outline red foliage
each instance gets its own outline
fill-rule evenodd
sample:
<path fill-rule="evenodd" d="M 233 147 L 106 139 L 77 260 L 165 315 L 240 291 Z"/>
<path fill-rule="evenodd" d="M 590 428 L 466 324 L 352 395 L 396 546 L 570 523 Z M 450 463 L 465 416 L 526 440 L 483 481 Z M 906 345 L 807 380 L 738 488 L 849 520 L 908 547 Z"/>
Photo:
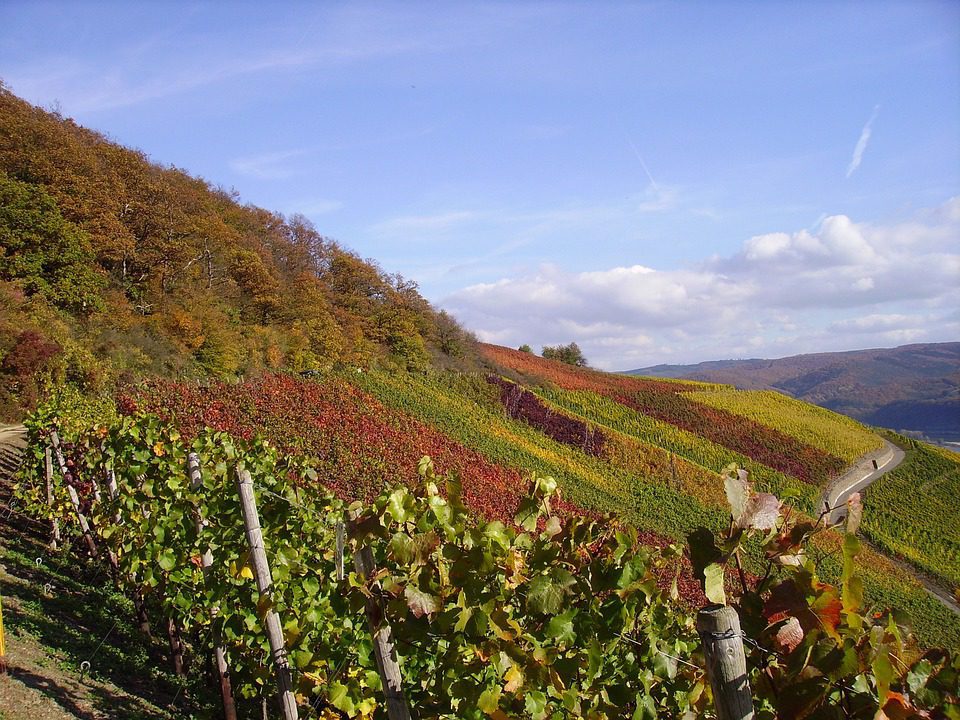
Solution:
<path fill-rule="evenodd" d="M 187 439 L 206 425 L 248 439 L 260 434 L 284 450 L 317 458 L 316 467 L 325 485 L 345 499 L 371 499 L 384 488 L 398 482 L 415 482 L 411 474 L 421 456 L 430 455 L 439 474 L 455 472 L 462 478 L 464 503 L 484 516 L 511 523 L 520 499 L 527 495 L 527 482 L 518 471 L 493 464 L 478 453 L 459 444 L 436 429 L 385 405 L 342 379 L 334 378 L 319 382 L 269 374 L 241 384 L 216 383 L 205 387 L 157 380 L 135 390 L 128 390 L 117 399 L 121 413 L 152 412 L 174 422 Z M 705 601 L 686 561 L 677 585 L 682 598 L 693 605 Z M 643 530 L 640 543 L 664 548 L 673 539 Z M 585 512 L 571 503 L 562 500 L 554 505 L 561 515 Z M 669 589 L 674 573 L 671 569 L 658 577 L 660 586 Z"/>
<path fill-rule="evenodd" d="M 822 484 L 841 473 L 846 466 L 843 460 L 774 429 L 733 413 L 700 404 L 684 396 L 681 391 L 698 388 L 694 385 L 636 378 L 573 367 L 559 362 L 542 359 L 531 354 L 491 345 L 481 345 L 481 351 L 489 361 L 532 379 L 550 382 L 565 390 L 590 391 L 608 397 L 630 408 L 698 435 L 768 466 L 809 483 Z"/>
<path fill-rule="evenodd" d="M 4 358 L 0 370 L 4 373 L 15 376 L 20 379 L 26 379 L 45 365 L 49 359 L 60 353 L 62 349 L 59 344 L 46 338 L 34 330 L 25 330 L 19 334 L 14 345 Z"/>
<path fill-rule="evenodd" d="M 496 376 L 488 376 L 488 382 L 496 385 L 501 389 L 500 400 L 510 417 L 523 421 L 557 441 L 580 449 L 584 452 L 599 457 L 602 453 L 605 437 L 601 431 L 592 428 L 585 423 L 548 407 L 534 394 L 513 383 Z"/>
<path fill-rule="evenodd" d="M 205 387 L 156 380 L 137 391 L 135 397 L 121 397 L 118 404 L 125 413 L 135 408 L 169 419 L 189 438 L 205 425 L 248 439 L 260 434 L 283 450 L 313 457 L 324 484 L 344 498 L 369 500 L 391 484 L 411 481 L 412 470 L 423 455 L 430 455 L 439 474 L 456 473 L 462 478 L 465 503 L 487 516 L 511 520 L 521 496 L 526 492 L 526 482 L 517 471 L 492 464 L 481 455 L 453 441 L 434 428 L 381 404 L 378 400 L 338 378 L 318 382 L 270 374 L 241 384 L 218 383 Z"/>

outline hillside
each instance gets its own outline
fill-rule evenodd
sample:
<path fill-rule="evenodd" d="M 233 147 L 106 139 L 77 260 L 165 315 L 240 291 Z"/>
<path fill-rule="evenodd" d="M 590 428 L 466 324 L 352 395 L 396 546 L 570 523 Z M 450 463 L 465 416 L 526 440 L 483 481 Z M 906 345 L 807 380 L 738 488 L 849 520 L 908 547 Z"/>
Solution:
<path fill-rule="evenodd" d="M 367 714 L 378 682 L 361 622 L 342 623 L 337 613 L 365 604 L 357 589 L 330 584 L 336 535 L 331 520 L 342 519 L 348 502 L 361 501 L 389 547 L 378 561 L 412 563 L 403 582 L 384 583 L 391 610 L 408 614 L 409 643 L 447 633 L 449 667 L 440 668 L 434 651 L 407 655 L 426 683 L 417 691 L 449 701 L 454 686 L 479 707 L 479 683 L 492 683 L 483 704 L 517 707 L 547 684 L 564 686 L 542 667 L 543 647 L 570 655 L 559 670 L 576 674 L 586 667 L 601 686 L 604 656 L 657 668 L 677 653 L 698 661 L 689 610 L 708 603 L 701 559 L 733 525 L 725 467 L 744 468 L 755 490 L 781 498 L 818 565 L 818 577 L 799 569 L 815 601 L 809 642 L 833 642 L 814 626 L 840 627 L 841 604 L 852 638 L 889 607 L 924 647 L 960 648 L 960 618 L 926 591 L 911 569 L 867 547 L 853 551 L 841 534 L 818 524 L 824 490 L 861 457 L 883 445 L 881 436 L 848 417 L 772 391 L 737 391 L 728 384 L 608 374 L 480 342 L 424 300 L 412 283 L 356 256 L 305 222 L 239 203 L 236 197 L 0 91 L 0 413 L 23 420 L 31 436 L 16 506 L 46 520 L 66 505 L 66 483 L 75 489 L 125 567 L 113 569 L 134 584 L 129 599 L 179 617 L 193 644 L 212 643 L 215 622 L 246 664 L 246 699 L 254 699 L 264 683 L 264 638 L 252 633 L 269 608 L 243 609 L 254 593 L 234 483 L 244 470 L 256 474 L 265 525 L 278 531 L 267 543 L 278 559 L 279 605 L 300 619 L 286 626 L 302 692 L 347 702 L 327 686 L 350 687 L 352 716 Z M 863 533 L 880 548 L 899 555 L 952 593 L 960 577 L 956 532 L 949 527 L 960 490 L 956 460 L 915 443 L 902 467 L 865 496 Z M 616 598 L 654 605 L 676 635 L 640 656 L 620 643 L 631 622 Z M 756 535 L 744 543 L 725 581 L 743 597 L 762 576 L 784 576 Z M 606 603 L 598 617 L 622 619 L 607 653 L 592 641 L 572 642 L 573 629 Z M 67 455 L 56 480 L 59 497 L 52 509 L 46 500 L 43 446 L 57 429 Z M 500 662 L 525 662 L 526 682 L 506 665 L 489 671 L 490 644 L 532 635 L 532 660 L 512 645 Z M 200 570 L 206 546 L 224 553 L 212 567 L 222 598 L 198 591 L 208 574 Z M 202 492 L 183 475 L 189 452 L 203 455 Z M 838 597 L 854 556 L 863 598 Z M 571 586 L 595 581 L 567 614 L 558 611 Z M 126 499 L 105 504 L 101 484 L 112 473 Z M 593 572 L 593 542 L 603 545 L 612 569 Z M 799 542 L 782 525 L 782 553 L 797 561 Z M 927 380 L 954 356 L 929 350 Z M 897 511 L 917 485 L 924 491 L 909 517 Z M 480 599 L 475 606 L 447 591 L 453 581 Z M 639 701 L 636 687 L 631 698 L 596 700 L 607 710 Z M 339 644 L 328 658 L 313 650 L 329 636 Z M 67 512 L 61 518 L 69 541 L 81 539 Z M 567 565 L 558 569 L 550 561 L 562 541 Z M 760 638 L 772 626 L 755 617 L 751 630 Z M 475 679 L 458 675 L 466 651 Z M 530 521 L 517 519 L 532 501 L 537 513 Z M 340 677 L 332 656 L 353 663 Z M 569 519 L 582 535 L 556 529 Z M 202 494 L 205 518 L 193 520 Z M 67 542 L 57 567 L 70 562 Z M 724 569 L 713 579 L 723 590 Z"/>
<path fill-rule="evenodd" d="M 895 348 L 831 353 L 807 354 L 771 360 L 758 359 L 714 361 L 691 365 L 660 365 L 632 370 L 628 374 L 687 379 L 732 385 L 742 389 L 773 389 L 855 418 L 865 423 L 908 433 L 919 433 L 932 440 L 960 441 L 960 342 L 908 345 Z"/>
<path fill-rule="evenodd" d="M 263 369 L 320 370 L 340 364 L 358 367 L 387 366 L 421 370 L 431 365 L 470 367 L 472 340 L 447 313 L 435 311 L 418 292 L 416 284 L 363 259 L 316 231 L 303 216 L 287 217 L 240 202 L 237 195 L 176 168 L 157 165 L 140 152 L 122 147 L 100 134 L 20 100 L 0 85 L 0 416 L 14 419 L 36 400 L 39 376 L 68 379 L 94 391 L 122 377 L 235 378 Z"/>

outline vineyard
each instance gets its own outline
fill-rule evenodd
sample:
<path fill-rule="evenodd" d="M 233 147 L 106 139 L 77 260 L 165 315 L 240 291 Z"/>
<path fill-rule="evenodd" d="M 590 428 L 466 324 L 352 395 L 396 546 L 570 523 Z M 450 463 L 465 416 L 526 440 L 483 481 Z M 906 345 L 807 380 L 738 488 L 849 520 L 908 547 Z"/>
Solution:
<path fill-rule="evenodd" d="M 739 414 L 700 404 L 688 397 L 686 391 L 713 387 L 707 385 L 629 377 L 570 367 L 536 358 L 530 354 L 484 344 L 482 351 L 490 362 L 531 382 L 549 382 L 565 390 L 593 391 L 639 412 L 704 438 L 781 472 L 806 482 L 822 486 L 842 472 L 846 465 L 842 459 L 809 444 L 796 437 Z"/>
<path fill-rule="evenodd" d="M 742 416 L 790 435 L 839 458 L 850 464 L 866 453 L 881 448 L 881 438 L 852 419 L 817 406 L 796 400 L 778 392 L 768 391 L 729 390 L 719 387 L 714 390 L 685 393 L 687 397 L 701 403 Z"/>
<path fill-rule="evenodd" d="M 695 616 L 681 598 L 678 558 L 685 554 L 709 601 L 735 603 L 747 642 L 748 698 L 761 717 L 820 717 L 827 708 L 845 707 L 843 718 L 906 717 L 926 709 L 957 718 L 960 661 L 941 651 L 920 651 L 895 616 L 867 607 L 854 560 L 861 551 L 853 534 L 846 535 L 839 585 L 822 582 L 802 546 L 823 530 L 796 518 L 772 495 L 757 492 L 736 473 L 722 480 L 732 521 L 723 533 L 702 529 L 698 545 L 649 547 L 630 525 L 558 501 L 558 482 L 535 472 L 506 499 L 487 507 L 472 484 L 499 481 L 462 446 L 439 445 L 454 472 L 441 477 L 432 459 L 422 457 L 405 472 L 363 457 L 359 468 L 345 463 L 344 437 L 324 445 L 319 416 L 290 439 L 301 451 L 285 450 L 252 432 L 256 420 L 276 433 L 305 408 L 279 393 L 298 391 L 345 414 L 324 418 L 341 424 L 360 391 L 341 381 L 303 383 L 267 377 L 253 388 L 219 388 L 221 405 L 205 390 L 155 385 L 121 401 L 119 416 L 69 402 L 42 407 L 28 422 L 31 452 L 17 494 L 35 516 L 57 521 L 67 544 L 109 561 L 114 581 L 130 595 L 143 624 L 168 624 L 172 662 L 179 673 L 203 673 L 201 657 L 217 656 L 224 702 L 245 713 L 260 699 L 278 696 L 285 717 L 399 717 L 403 705 L 423 718 L 639 718 L 710 717 L 717 692 L 726 692 L 710 659 L 717 641 Z M 762 578 L 735 577 L 747 541 L 762 543 L 770 564 Z M 142 409 L 165 394 L 173 409 L 166 420 Z M 425 430 L 388 412 L 381 429 Z M 231 433 L 199 425 L 202 412 L 235 430 Z M 379 474 L 352 487 L 366 466 Z M 470 496 L 490 518 L 467 508 Z M 492 398 L 478 382 L 472 384 L 479 397 Z M 367 498 L 348 505 L 347 495 Z"/>
<path fill-rule="evenodd" d="M 906 461 L 868 488 L 864 498 L 865 510 L 863 532 L 875 544 L 911 562 L 919 568 L 940 578 L 955 591 L 960 590 L 960 528 L 955 520 L 960 516 L 960 464 L 955 454 L 900 437 L 896 441 L 908 448 Z"/>

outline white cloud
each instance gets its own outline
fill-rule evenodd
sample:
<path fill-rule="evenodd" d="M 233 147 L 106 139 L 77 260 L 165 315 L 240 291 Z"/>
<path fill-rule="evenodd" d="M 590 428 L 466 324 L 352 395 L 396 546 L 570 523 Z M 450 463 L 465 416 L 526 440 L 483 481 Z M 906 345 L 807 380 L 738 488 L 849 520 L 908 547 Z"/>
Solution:
<path fill-rule="evenodd" d="M 881 226 L 855 222 L 845 215 L 825 217 L 815 229 L 772 233 L 747 239 L 738 253 L 724 258 L 714 258 L 688 269 L 660 270 L 637 264 L 576 273 L 551 265 L 494 282 L 472 285 L 452 294 L 442 303 L 485 340 L 512 345 L 577 341 L 597 366 L 615 370 L 664 362 L 685 362 L 733 357 L 762 356 L 952 339 L 960 335 L 960 246 L 960 215 L 955 198 L 938 209 L 923 211 L 903 223 Z"/>
<path fill-rule="evenodd" d="M 858 333 L 870 333 L 880 331 L 886 332 L 893 331 L 912 331 L 920 329 L 931 318 L 921 315 L 897 314 L 873 314 L 835 322 L 828 327 L 833 332 Z"/>
<path fill-rule="evenodd" d="M 852 157 L 846 172 L 846 177 L 849 178 L 859 167 L 872 134 L 872 125 L 879 111 L 879 106 L 876 106 L 867 122 L 862 129 L 860 136 L 854 149 Z"/>

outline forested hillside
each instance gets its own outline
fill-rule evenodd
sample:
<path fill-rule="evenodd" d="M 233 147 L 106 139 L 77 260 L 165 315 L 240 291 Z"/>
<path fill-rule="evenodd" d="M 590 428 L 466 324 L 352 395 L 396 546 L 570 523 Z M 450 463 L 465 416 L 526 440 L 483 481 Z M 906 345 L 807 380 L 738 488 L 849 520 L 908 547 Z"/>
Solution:
<path fill-rule="evenodd" d="M 153 163 L 143 153 L 123 147 L 59 115 L 28 105 L 0 85 L 0 416 L 16 416 L 18 407 L 30 407 L 38 391 L 37 378 L 50 374 L 96 388 L 120 376 L 235 377 L 261 369 L 318 370 L 341 364 L 421 369 L 431 365 L 470 365 L 473 342 L 447 313 L 434 311 L 410 280 L 387 272 L 322 235 L 302 216 L 289 217 L 241 203 L 236 192 L 217 187 L 182 170 Z"/>

